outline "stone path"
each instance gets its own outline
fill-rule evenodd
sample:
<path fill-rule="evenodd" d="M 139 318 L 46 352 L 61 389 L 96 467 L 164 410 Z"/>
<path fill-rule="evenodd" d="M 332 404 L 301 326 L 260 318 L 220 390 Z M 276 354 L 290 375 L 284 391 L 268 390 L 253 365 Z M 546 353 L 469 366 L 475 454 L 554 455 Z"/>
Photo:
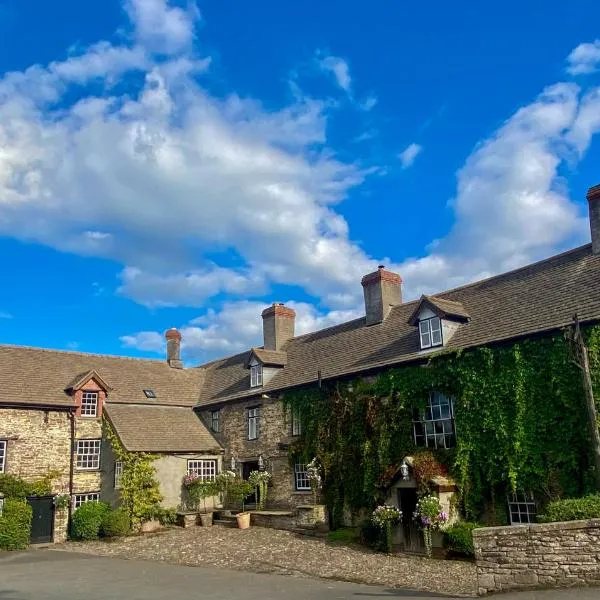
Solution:
<path fill-rule="evenodd" d="M 329 579 L 446 594 L 453 596 L 470 596 L 476 594 L 476 572 L 474 564 L 469 562 L 429 559 L 410 555 L 388 555 L 372 552 L 360 546 L 349 546 L 334 544 L 285 531 L 255 527 L 245 530 L 216 527 L 209 528 L 196 527 L 189 529 L 172 529 L 161 533 L 136 536 L 110 541 L 67 543 L 61 549 L 97 555 L 161 561 L 188 566 L 211 566 L 262 573 L 272 573 L 303 577 Z"/>

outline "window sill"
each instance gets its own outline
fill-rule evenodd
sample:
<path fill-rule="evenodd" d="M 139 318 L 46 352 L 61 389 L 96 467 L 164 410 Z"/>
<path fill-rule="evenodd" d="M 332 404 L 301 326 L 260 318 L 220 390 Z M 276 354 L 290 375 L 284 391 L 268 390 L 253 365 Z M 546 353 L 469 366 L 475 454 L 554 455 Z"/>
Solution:
<path fill-rule="evenodd" d="M 291 494 L 294 495 L 300 495 L 302 496 L 311 495 L 313 494 L 312 490 L 296 490 Z"/>
<path fill-rule="evenodd" d="M 99 468 L 83 468 L 75 467 L 75 472 L 80 473 L 98 473 L 102 472 L 102 469 L 98 467 Z"/>

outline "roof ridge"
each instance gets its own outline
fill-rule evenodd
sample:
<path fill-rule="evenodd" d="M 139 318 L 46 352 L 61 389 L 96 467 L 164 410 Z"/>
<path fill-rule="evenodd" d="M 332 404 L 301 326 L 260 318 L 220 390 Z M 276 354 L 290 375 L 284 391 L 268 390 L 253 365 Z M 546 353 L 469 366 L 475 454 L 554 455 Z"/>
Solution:
<path fill-rule="evenodd" d="M 163 364 L 167 365 L 165 360 L 141 357 L 135 357 L 97 353 L 58 349 L 54 348 L 48 348 L 25 345 L 13 344 L 0 344 L 0 349 L 6 348 L 10 348 L 26 350 L 32 350 L 51 353 L 56 353 L 74 355 L 86 357 L 106 358 L 133 361 L 137 361 Z"/>

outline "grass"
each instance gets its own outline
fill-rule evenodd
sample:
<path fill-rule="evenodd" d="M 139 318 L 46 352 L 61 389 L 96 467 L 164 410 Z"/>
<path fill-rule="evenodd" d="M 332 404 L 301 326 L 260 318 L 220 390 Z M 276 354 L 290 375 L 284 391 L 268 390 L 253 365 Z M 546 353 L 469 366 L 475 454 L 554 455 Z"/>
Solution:
<path fill-rule="evenodd" d="M 332 543 L 343 544 L 357 543 L 359 540 L 359 531 L 355 528 L 341 528 L 336 530 L 328 532 L 328 541 Z"/>

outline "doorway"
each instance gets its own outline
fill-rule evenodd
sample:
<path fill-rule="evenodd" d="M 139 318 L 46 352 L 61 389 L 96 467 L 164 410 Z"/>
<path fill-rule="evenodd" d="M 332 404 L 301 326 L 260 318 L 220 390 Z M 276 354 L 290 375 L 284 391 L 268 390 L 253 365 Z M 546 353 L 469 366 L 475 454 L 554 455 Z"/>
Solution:
<path fill-rule="evenodd" d="M 27 501 L 32 508 L 32 519 L 30 540 L 31 544 L 52 542 L 53 538 L 54 518 L 54 498 L 51 496 L 45 496 L 41 497 L 28 497 Z"/>
<path fill-rule="evenodd" d="M 411 552 L 424 552 L 424 546 L 423 537 L 417 526 L 413 516 L 416 509 L 418 499 L 416 488 L 398 488 L 398 505 L 402 513 L 401 525 L 404 543 L 404 550 Z"/>
<path fill-rule="evenodd" d="M 242 478 L 247 481 L 252 471 L 259 471 L 259 466 L 258 461 L 246 461 L 242 463 Z M 258 502 L 257 494 L 256 489 L 245 501 L 246 506 L 252 505 L 256 506 Z"/>

